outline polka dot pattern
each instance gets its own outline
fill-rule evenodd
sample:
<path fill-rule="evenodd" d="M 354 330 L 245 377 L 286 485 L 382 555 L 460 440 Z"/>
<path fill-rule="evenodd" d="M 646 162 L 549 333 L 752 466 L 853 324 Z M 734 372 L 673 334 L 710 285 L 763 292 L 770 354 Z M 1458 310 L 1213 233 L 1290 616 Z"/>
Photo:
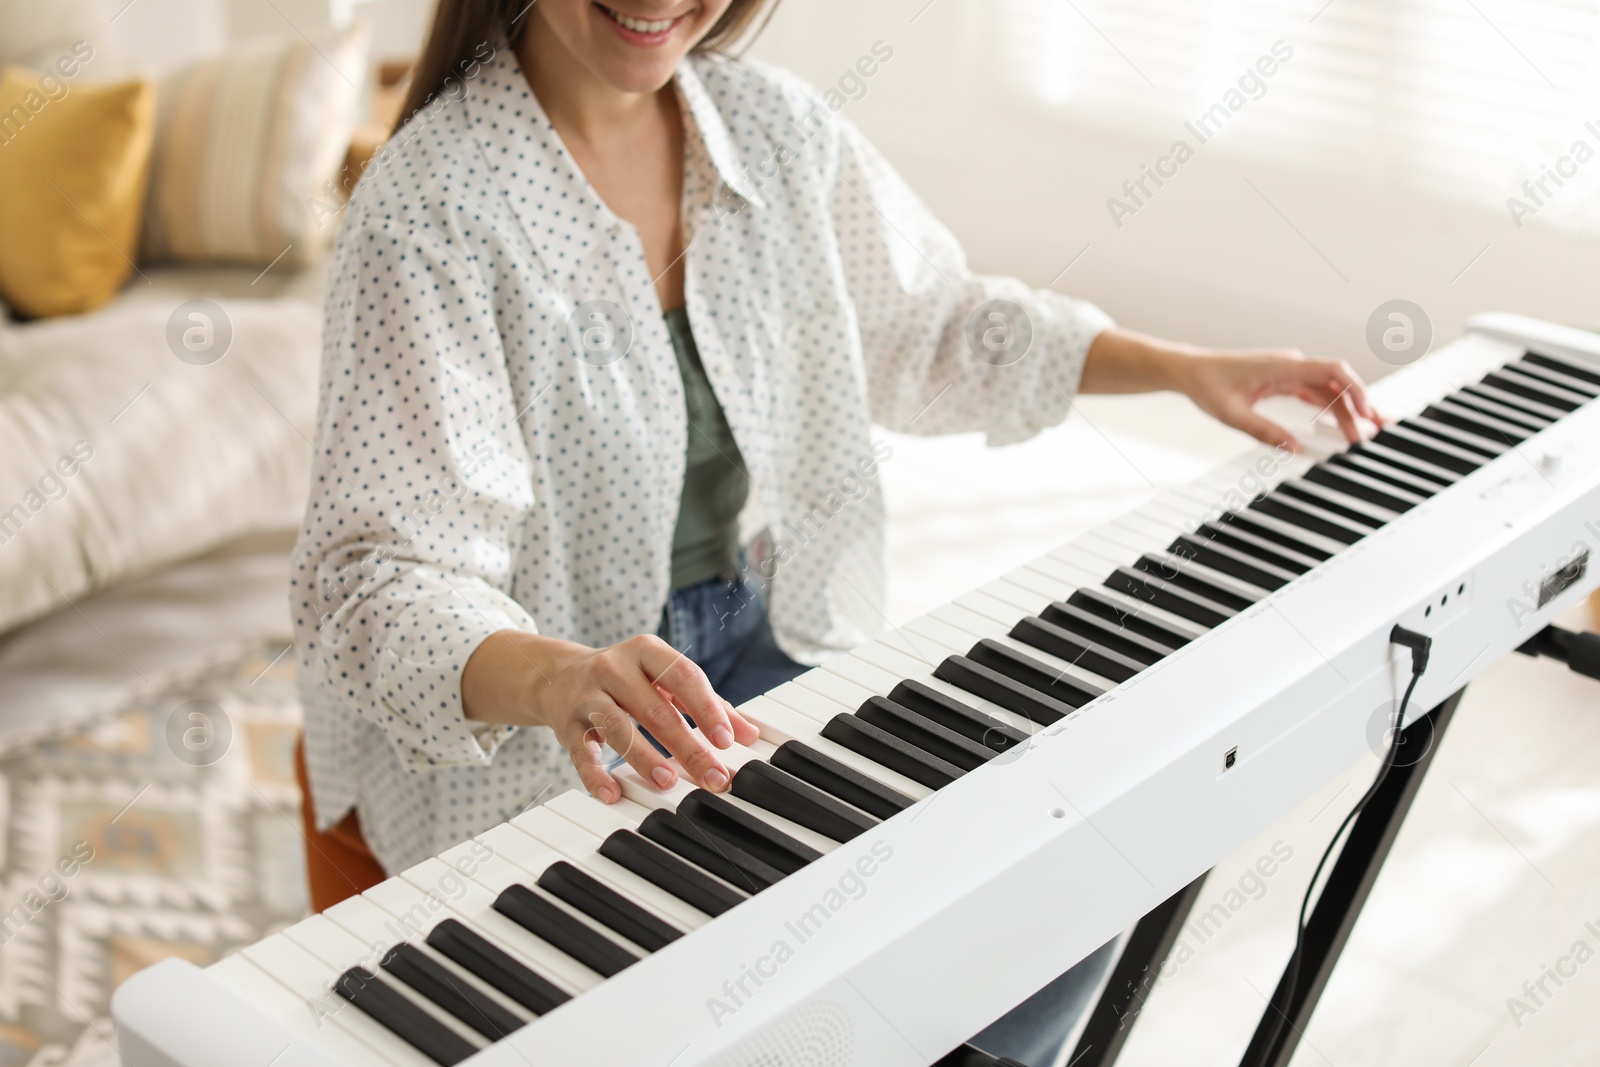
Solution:
<path fill-rule="evenodd" d="M 315 809 L 326 827 L 356 806 L 372 849 L 391 872 L 430 856 L 577 782 L 550 730 L 469 724 L 461 714 L 460 674 L 476 646 L 493 631 L 518 627 L 601 647 L 656 628 L 668 593 L 670 547 L 683 480 L 686 434 L 681 380 L 637 232 L 603 205 L 563 147 L 505 47 L 457 99 L 413 119 L 363 177 L 345 220 L 330 272 L 313 486 L 294 562 L 292 599 Z M 677 72 L 686 125 L 687 306 L 705 367 L 754 483 L 743 525 L 764 552 L 773 628 L 784 651 L 806 663 L 860 644 L 883 627 L 884 515 L 870 424 L 922 434 L 980 430 L 995 444 L 1019 440 L 1064 418 L 1090 341 L 1109 320 L 1089 304 L 968 271 L 959 245 L 858 132 L 797 78 L 759 63 L 693 56 Z M 966 319 L 981 302 L 1003 296 L 1026 310 L 1034 329 L 1027 357 L 1002 368 L 977 360 L 965 340 Z M 567 317 L 591 299 L 620 306 L 633 326 L 627 354 L 610 362 L 581 357 Z"/>

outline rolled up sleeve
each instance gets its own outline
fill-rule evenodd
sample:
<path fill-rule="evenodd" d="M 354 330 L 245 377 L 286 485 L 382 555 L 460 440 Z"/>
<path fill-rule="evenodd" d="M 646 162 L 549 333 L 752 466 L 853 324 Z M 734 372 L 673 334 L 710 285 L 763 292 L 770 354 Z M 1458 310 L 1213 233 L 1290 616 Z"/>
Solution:
<path fill-rule="evenodd" d="M 499 630 L 537 631 L 535 621 L 510 594 L 517 544 L 533 502 L 530 462 L 520 430 L 489 292 L 477 270 L 461 256 L 391 230 L 388 220 L 368 221 L 341 240 L 328 302 L 316 468 L 293 579 L 298 639 L 324 702 L 380 725 L 406 768 L 486 765 L 517 728 L 469 722 L 462 711 L 461 680 L 467 661 L 485 638 Z"/>

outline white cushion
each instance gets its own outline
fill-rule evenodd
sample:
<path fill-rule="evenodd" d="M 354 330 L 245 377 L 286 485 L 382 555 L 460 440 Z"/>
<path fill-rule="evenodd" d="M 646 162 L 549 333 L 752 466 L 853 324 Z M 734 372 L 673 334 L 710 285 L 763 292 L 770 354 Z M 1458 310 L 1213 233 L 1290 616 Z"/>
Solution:
<path fill-rule="evenodd" d="M 264 520 L 303 503 L 310 466 L 308 438 L 313 426 L 321 323 L 320 301 L 299 296 L 215 300 L 232 329 L 232 343 L 223 358 L 207 366 L 180 361 L 168 343 L 169 320 L 181 302 L 206 290 L 191 273 L 172 281 L 148 270 L 149 284 L 136 277 L 129 292 L 98 312 L 0 330 L 0 631 L 28 621 L 115 582 L 171 564 L 251 530 Z M 248 272 L 214 288 L 249 288 Z M 297 287 L 286 272 L 275 283 Z"/>

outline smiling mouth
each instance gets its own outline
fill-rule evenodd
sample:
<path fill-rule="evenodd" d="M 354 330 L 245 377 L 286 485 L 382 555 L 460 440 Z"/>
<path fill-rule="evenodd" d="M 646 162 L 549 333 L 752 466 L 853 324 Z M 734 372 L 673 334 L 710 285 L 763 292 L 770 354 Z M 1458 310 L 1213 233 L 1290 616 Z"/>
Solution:
<path fill-rule="evenodd" d="M 648 20 L 626 15 L 597 2 L 595 5 L 612 21 L 624 29 L 633 33 L 652 36 L 663 34 L 672 29 L 682 16 L 666 19 Z"/>

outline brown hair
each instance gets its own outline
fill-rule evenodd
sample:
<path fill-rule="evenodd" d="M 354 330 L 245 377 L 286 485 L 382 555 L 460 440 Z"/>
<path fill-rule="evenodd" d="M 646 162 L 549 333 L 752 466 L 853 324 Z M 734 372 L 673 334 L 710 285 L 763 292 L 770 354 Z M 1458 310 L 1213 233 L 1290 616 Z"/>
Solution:
<path fill-rule="evenodd" d="M 449 77 L 461 78 L 461 72 L 483 58 L 484 47 L 503 39 L 514 44 L 525 24 L 522 19 L 537 0 L 438 0 L 425 46 L 414 68 L 404 104 L 395 120 L 395 132 L 433 97 L 447 87 Z M 774 0 L 733 0 L 723 15 L 695 47 L 695 51 L 709 50 L 734 42 L 750 28 L 765 7 L 769 21 Z"/>

